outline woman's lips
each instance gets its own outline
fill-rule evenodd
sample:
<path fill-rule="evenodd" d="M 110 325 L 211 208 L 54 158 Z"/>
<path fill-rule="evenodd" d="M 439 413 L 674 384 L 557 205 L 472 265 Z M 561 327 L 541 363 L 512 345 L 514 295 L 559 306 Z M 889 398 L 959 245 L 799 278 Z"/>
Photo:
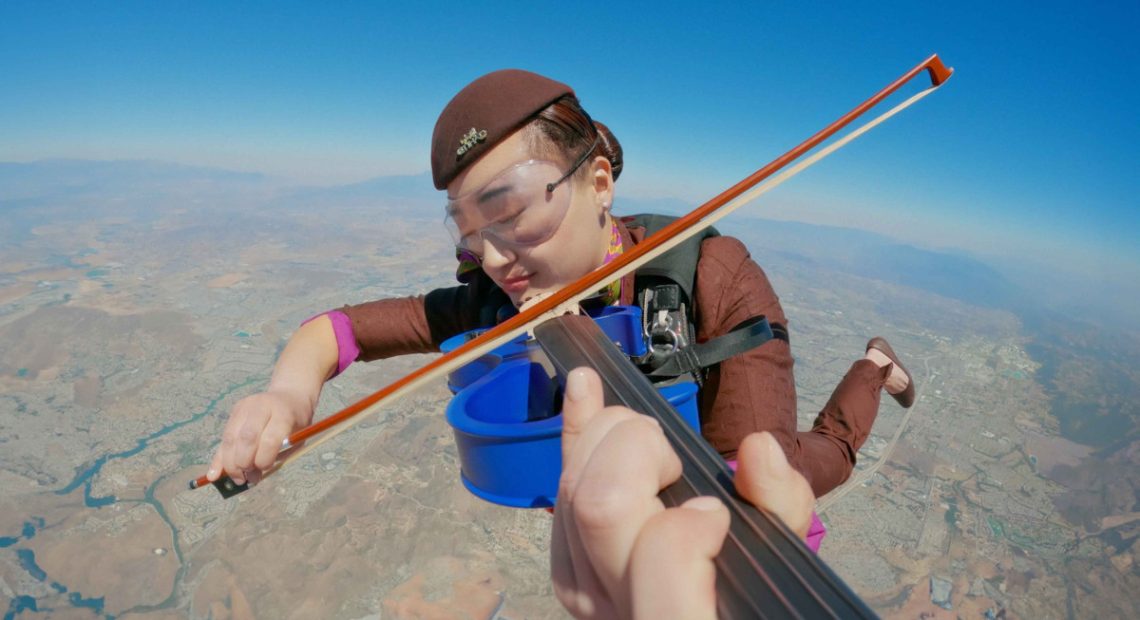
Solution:
<path fill-rule="evenodd" d="M 528 288 L 530 280 L 533 274 L 513 277 L 504 279 L 500 284 L 500 286 L 506 293 L 519 293 L 524 291 Z"/>

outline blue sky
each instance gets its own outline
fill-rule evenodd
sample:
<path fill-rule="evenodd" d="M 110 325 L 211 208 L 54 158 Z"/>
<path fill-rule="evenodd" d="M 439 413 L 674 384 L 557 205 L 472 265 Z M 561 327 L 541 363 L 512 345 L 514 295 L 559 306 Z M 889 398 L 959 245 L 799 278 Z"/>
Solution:
<path fill-rule="evenodd" d="M 1138 86 L 1140 3 L 1130 2 L 1093 6 L 1039 3 L 854 3 L 848 8 L 792 3 L 739 7 L 695 4 L 483 3 L 98 2 L 82 3 L 12 2 L 0 3 L 0 162 L 49 158 L 154 159 L 264 172 L 308 183 L 338 183 L 427 170 L 429 138 L 436 114 L 457 89 L 481 73 L 504 67 L 528 68 L 572 84 L 592 115 L 610 125 L 626 149 L 627 170 L 618 191 L 637 196 L 674 196 L 699 203 L 769 161 L 935 51 L 958 70 L 948 86 L 754 206 L 754 214 L 876 230 L 922 245 L 960 247 L 980 254 L 1021 256 L 1131 287 L 1140 277 L 1140 222 L 1137 208 Z"/>

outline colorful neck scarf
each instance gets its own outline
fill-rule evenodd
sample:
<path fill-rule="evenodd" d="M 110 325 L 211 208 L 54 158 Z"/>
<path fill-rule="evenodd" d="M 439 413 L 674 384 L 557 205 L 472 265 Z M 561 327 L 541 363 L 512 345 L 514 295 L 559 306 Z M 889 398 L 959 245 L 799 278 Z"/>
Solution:
<path fill-rule="evenodd" d="M 611 234 L 607 251 L 602 264 L 607 264 L 619 256 L 623 253 L 623 243 L 619 228 L 616 219 L 612 215 L 608 215 L 611 225 Z M 599 292 L 599 301 L 606 306 L 615 304 L 620 300 L 621 286 L 621 278 L 612 282 Z"/>
<path fill-rule="evenodd" d="M 455 247 L 457 263 L 456 278 L 460 283 L 468 284 L 475 276 L 475 272 L 481 269 L 481 262 L 480 258 L 470 251 L 457 247 Z"/>

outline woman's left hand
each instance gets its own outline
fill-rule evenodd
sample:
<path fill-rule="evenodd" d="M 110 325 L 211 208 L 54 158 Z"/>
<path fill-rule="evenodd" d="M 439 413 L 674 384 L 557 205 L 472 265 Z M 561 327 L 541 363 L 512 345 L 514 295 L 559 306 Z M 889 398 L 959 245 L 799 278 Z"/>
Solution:
<path fill-rule="evenodd" d="M 551 548 L 553 588 L 560 602 L 577 618 L 716 618 L 714 557 L 719 553 L 729 526 L 729 512 L 716 497 L 696 497 L 679 507 L 666 509 L 656 494 L 681 476 L 681 463 L 655 420 L 622 407 L 604 407 L 600 378 L 590 369 L 575 369 L 568 377 L 563 409 L 563 469 L 555 511 Z M 741 476 L 737 478 L 738 491 L 750 501 L 781 517 L 800 537 L 806 534 L 815 500 L 806 479 L 787 464 L 781 448 L 769 434 L 753 434 L 740 446 Z"/>

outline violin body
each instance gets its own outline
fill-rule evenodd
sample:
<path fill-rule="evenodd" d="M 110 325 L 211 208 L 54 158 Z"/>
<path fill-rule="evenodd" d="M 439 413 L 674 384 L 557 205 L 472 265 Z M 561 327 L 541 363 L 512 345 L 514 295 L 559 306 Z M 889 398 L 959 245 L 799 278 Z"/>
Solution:
<path fill-rule="evenodd" d="M 562 383 L 536 342 L 523 335 L 449 374 L 448 385 L 454 395 L 446 410 L 447 421 L 453 430 L 460 459 L 462 483 L 475 495 L 492 503 L 521 508 L 545 508 L 554 506 L 561 469 Z M 615 306 L 604 308 L 593 317 L 597 326 L 628 356 L 644 355 L 645 347 L 641 326 L 641 309 L 636 307 Z M 696 397 L 698 388 L 691 380 L 657 385 L 658 391 L 690 426 L 699 434 L 699 420 Z M 478 335 L 477 331 L 459 335 L 443 343 L 441 349 L 446 353 Z"/>

